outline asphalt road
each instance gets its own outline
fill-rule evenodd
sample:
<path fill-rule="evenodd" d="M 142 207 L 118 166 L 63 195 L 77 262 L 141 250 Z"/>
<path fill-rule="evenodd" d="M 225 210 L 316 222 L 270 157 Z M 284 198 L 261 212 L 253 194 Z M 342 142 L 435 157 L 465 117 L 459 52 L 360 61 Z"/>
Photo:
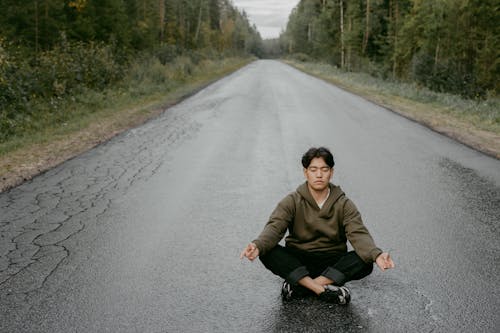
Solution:
<path fill-rule="evenodd" d="M 500 326 L 500 161 L 475 151 L 342 90 L 275 61 L 257 61 L 219 81 L 152 120 L 0 196 L 0 332 L 409 332 L 496 332 Z M 398 267 L 382 274 L 378 269 L 361 281 L 351 282 L 352 302 L 348 307 L 331 306 L 310 298 L 283 304 L 280 298 L 281 279 L 266 271 L 259 262 L 239 261 L 240 250 L 260 232 L 275 204 L 303 181 L 300 157 L 310 146 L 327 145 L 334 153 L 336 160 L 334 180 L 356 204 L 378 245 L 391 253 Z"/>

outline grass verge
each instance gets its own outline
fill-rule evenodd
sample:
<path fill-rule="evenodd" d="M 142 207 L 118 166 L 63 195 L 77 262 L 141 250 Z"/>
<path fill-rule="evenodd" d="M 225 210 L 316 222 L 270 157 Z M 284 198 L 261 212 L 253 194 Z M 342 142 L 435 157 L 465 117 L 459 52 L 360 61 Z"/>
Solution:
<path fill-rule="evenodd" d="M 322 79 L 363 97 L 368 100 L 452 138 L 466 145 L 500 160 L 500 101 L 497 97 L 482 101 L 467 100 L 454 95 L 433 92 L 427 89 L 410 84 L 398 82 L 393 82 L 381 80 L 364 73 L 345 72 L 327 64 L 304 62 L 300 62 L 292 60 L 286 60 L 285 62 L 304 72 Z"/>
<path fill-rule="evenodd" d="M 195 68 L 189 69 L 189 75 L 181 74 L 178 69 L 166 68 L 159 65 L 152 66 L 156 79 L 146 75 L 139 78 L 129 78 L 133 83 L 124 81 L 123 85 L 101 92 L 90 91 L 60 103 L 58 112 L 38 112 L 37 118 L 32 120 L 36 125 L 0 144 L 0 192 L 7 190 L 65 161 L 78 155 L 128 129 L 139 125 L 152 118 L 156 117 L 168 108 L 214 81 L 242 67 L 254 59 L 247 58 L 230 58 L 216 61 L 208 61 Z M 137 76 L 142 69 L 138 67 L 136 71 L 132 70 L 130 76 Z M 158 71 L 168 71 L 158 79 Z M 45 108 L 41 104 L 40 109 Z"/>

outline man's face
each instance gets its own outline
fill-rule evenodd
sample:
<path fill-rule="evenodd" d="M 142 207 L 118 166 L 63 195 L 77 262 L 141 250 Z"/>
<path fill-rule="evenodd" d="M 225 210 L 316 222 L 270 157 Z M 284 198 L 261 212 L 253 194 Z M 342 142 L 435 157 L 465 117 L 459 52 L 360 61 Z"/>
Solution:
<path fill-rule="evenodd" d="M 308 168 L 304 168 L 304 174 L 310 188 L 316 191 L 321 191 L 326 189 L 333 175 L 333 168 L 330 168 L 326 163 L 322 157 L 316 157 L 318 158 L 313 158 Z"/>

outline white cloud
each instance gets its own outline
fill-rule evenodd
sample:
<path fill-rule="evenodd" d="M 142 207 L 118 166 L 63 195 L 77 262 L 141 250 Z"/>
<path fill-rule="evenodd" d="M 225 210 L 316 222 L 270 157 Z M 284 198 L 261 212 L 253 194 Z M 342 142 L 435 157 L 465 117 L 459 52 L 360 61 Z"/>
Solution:
<path fill-rule="evenodd" d="M 270 38 L 275 38 L 279 37 L 280 32 L 285 29 L 288 18 L 293 8 L 298 4 L 299 0 L 233 0 L 234 5 L 241 10 L 245 10 L 251 23 L 256 25 L 263 39 Z"/>

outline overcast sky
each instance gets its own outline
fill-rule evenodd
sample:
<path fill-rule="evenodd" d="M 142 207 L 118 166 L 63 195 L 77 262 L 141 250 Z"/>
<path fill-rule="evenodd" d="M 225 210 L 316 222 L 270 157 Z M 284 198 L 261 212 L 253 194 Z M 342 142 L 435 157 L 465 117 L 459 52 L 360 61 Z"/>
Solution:
<path fill-rule="evenodd" d="M 280 32 L 285 29 L 288 18 L 293 8 L 298 4 L 299 0 L 233 0 L 233 4 L 241 10 L 245 10 L 251 23 L 256 25 L 259 32 L 263 39 L 279 37 Z"/>

